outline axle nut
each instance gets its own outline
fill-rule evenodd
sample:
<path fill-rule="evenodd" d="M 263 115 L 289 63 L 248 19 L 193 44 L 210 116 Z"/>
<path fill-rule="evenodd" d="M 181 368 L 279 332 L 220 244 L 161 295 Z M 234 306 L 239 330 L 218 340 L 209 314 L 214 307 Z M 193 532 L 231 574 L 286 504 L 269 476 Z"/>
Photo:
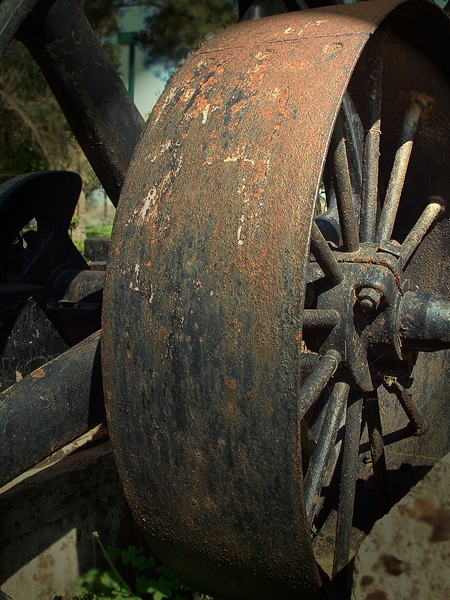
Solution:
<path fill-rule="evenodd" d="M 376 310 L 379 306 L 382 297 L 382 293 L 377 290 L 373 288 L 362 288 L 358 294 L 358 301 L 361 307 L 364 312 L 368 312 Z"/>

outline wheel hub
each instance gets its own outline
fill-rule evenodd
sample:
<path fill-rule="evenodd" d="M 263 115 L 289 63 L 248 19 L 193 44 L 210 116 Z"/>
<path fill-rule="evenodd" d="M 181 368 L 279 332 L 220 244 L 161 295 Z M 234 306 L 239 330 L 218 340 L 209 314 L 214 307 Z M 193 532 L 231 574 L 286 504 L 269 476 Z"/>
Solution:
<path fill-rule="evenodd" d="M 357 253 L 334 254 L 342 270 L 343 280 L 335 286 L 322 276 L 321 269 L 317 262 L 310 262 L 309 269 L 304 338 L 308 349 L 323 355 L 333 349 L 339 352 L 342 359 L 337 374 L 350 384 L 352 388 L 370 392 L 381 384 L 382 373 L 392 361 L 409 361 L 417 351 L 434 351 L 450 347 L 450 304 L 444 297 L 419 291 L 404 273 L 398 250 L 396 258 L 392 251 L 377 244 L 363 243 Z M 308 309 L 323 311 L 323 316 L 333 311 L 340 316 L 330 331 L 320 328 L 320 323 L 315 322 L 309 327 Z M 389 246 L 396 249 L 392 241 Z"/>

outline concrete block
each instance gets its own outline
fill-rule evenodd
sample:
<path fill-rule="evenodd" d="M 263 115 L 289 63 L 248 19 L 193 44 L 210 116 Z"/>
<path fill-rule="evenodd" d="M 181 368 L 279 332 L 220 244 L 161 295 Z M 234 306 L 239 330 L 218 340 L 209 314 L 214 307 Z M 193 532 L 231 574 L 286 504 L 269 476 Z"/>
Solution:
<path fill-rule="evenodd" d="M 364 541 L 355 557 L 352 600 L 448 600 L 450 596 L 450 454 L 439 461 L 420 483 L 416 486 L 378 522 L 374 526 L 370 534 Z"/>
<path fill-rule="evenodd" d="M 125 548 L 131 543 L 135 543 L 134 524 L 123 494 L 112 453 L 111 444 L 107 441 L 93 447 L 79 450 L 53 465 L 22 481 L 0 494 L 0 600 L 52 600 L 57 594 L 69 599 L 74 592 L 73 583 L 77 577 L 98 564 L 101 557 L 101 551 L 91 533 L 98 530 L 103 544 Z"/>

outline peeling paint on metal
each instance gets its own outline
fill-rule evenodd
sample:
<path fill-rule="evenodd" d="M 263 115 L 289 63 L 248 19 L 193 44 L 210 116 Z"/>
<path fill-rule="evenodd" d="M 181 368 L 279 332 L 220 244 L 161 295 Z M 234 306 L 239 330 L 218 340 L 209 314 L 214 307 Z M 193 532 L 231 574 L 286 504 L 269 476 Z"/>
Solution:
<path fill-rule="evenodd" d="M 172 101 L 175 97 L 177 93 L 178 89 L 177 87 L 173 87 L 167 90 L 167 94 L 165 94 L 165 98 L 163 104 L 155 118 L 155 123 L 158 123 L 161 118 L 162 115 L 167 107 Z"/>
<path fill-rule="evenodd" d="M 207 120 L 208 115 L 210 107 L 210 106 L 209 102 L 205 107 L 202 112 L 203 117 L 202 119 L 202 123 L 205 124 Z"/>
<path fill-rule="evenodd" d="M 45 376 L 45 371 L 41 368 L 39 368 L 37 369 L 31 373 L 31 376 L 35 378 L 41 378 Z"/>
<path fill-rule="evenodd" d="M 312 26 L 317 27 L 318 27 L 322 24 L 327 22 L 329 20 L 316 20 L 315 22 L 313 21 L 308 22 L 302 29 L 301 28 L 297 34 L 297 36 L 301 36 L 307 28 Z"/>
<path fill-rule="evenodd" d="M 143 207 L 141 210 L 140 216 L 143 221 L 147 216 L 148 211 L 149 212 L 150 207 L 155 205 L 156 201 L 157 190 L 156 187 L 152 187 L 148 193 L 146 198 L 145 198 Z"/>

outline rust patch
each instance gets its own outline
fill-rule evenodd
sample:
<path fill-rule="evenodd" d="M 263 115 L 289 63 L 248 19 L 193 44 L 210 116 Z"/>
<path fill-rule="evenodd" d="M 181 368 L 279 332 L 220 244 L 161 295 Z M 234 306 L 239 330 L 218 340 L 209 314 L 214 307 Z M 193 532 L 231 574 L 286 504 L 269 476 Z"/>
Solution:
<path fill-rule="evenodd" d="M 413 519 L 427 524 L 431 526 L 433 530 L 428 540 L 433 543 L 441 542 L 450 540 L 450 509 L 437 507 L 432 500 L 424 498 L 419 498 L 415 500 L 414 504 L 409 513 L 409 516 Z"/>
<path fill-rule="evenodd" d="M 39 368 L 37 369 L 31 373 L 31 376 L 37 378 L 41 378 L 45 376 L 45 371 L 41 368 Z"/>
<path fill-rule="evenodd" d="M 373 577 L 368 575 L 364 575 L 361 579 L 360 583 L 361 587 L 367 587 L 367 586 L 372 584 L 374 580 L 374 578 Z"/>
<path fill-rule="evenodd" d="M 237 389 L 237 383 L 235 379 L 228 379 L 224 381 L 227 388 L 235 390 Z"/>
<path fill-rule="evenodd" d="M 388 600 L 388 598 L 387 593 L 380 589 L 378 589 L 371 592 L 366 596 L 364 600 Z"/>
<path fill-rule="evenodd" d="M 441 542 L 450 540 L 450 509 L 438 509 L 434 516 L 425 516 L 421 518 L 421 520 L 433 526 L 433 531 L 429 539 L 433 543 L 437 542 Z"/>
<path fill-rule="evenodd" d="M 403 561 L 398 559 L 394 556 L 389 554 L 382 554 L 381 558 L 385 571 L 391 575 L 395 576 L 399 576 L 401 574 L 405 571 L 405 565 Z"/>

